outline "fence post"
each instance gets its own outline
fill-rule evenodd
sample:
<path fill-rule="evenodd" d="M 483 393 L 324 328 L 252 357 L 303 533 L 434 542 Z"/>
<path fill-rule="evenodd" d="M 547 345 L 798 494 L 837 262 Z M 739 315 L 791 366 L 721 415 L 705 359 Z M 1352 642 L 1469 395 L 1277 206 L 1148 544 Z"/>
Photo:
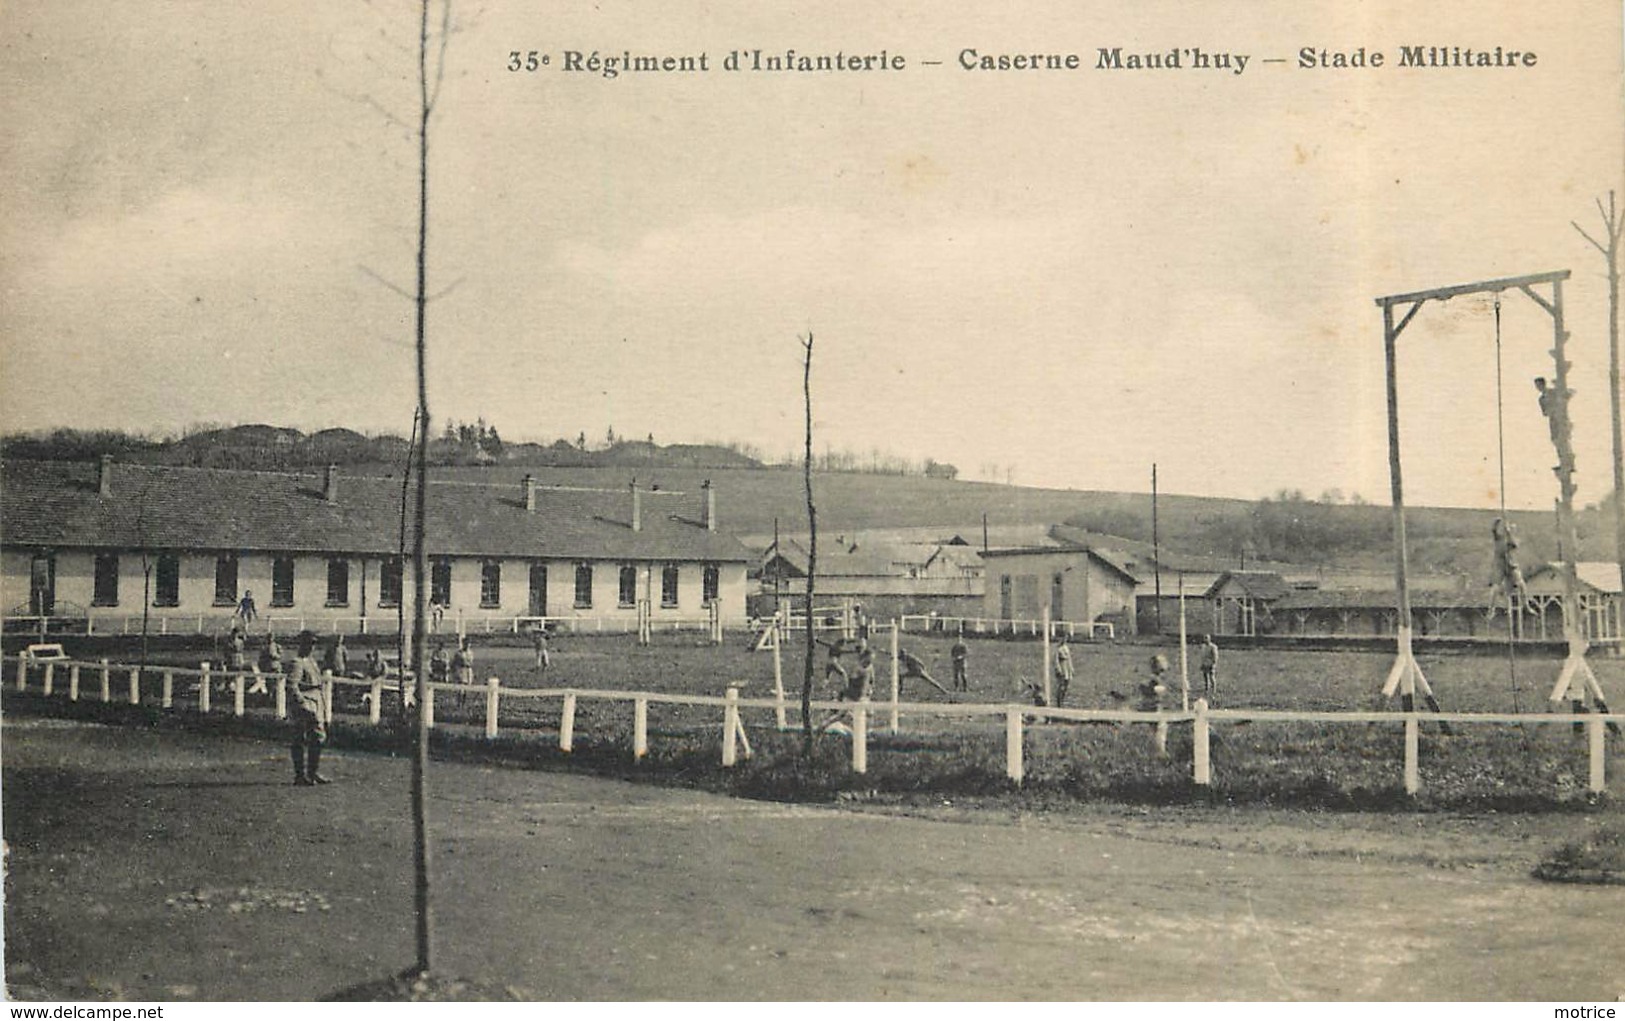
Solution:
<path fill-rule="evenodd" d="M 1594 715 L 1587 721 L 1589 752 L 1589 791 L 1595 794 L 1601 794 L 1606 792 L 1605 739 L 1604 721 L 1601 715 Z"/>
<path fill-rule="evenodd" d="M 46 662 L 44 666 L 44 670 L 42 682 L 42 690 L 44 695 L 48 696 L 53 693 L 54 671 L 54 663 Z"/>
<path fill-rule="evenodd" d="M 1207 786 L 1211 784 L 1210 739 L 1208 713 L 1209 707 L 1206 699 L 1198 698 L 1194 706 L 1195 716 L 1193 722 L 1193 780 L 1196 785 Z"/>
<path fill-rule="evenodd" d="M 636 698 L 634 702 L 633 747 L 634 761 L 639 761 L 647 755 L 648 748 L 647 735 L 647 712 L 648 702 L 646 698 Z"/>
<path fill-rule="evenodd" d="M 1155 724 L 1153 745 L 1155 755 L 1161 759 L 1166 759 L 1168 755 L 1167 745 L 1169 729 L 1167 721 L 1159 719 Z"/>
<path fill-rule="evenodd" d="M 212 690 L 212 684 L 209 664 L 205 662 L 200 665 L 200 676 L 198 684 L 198 705 L 200 713 L 206 714 L 211 710 Z"/>
<path fill-rule="evenodd" d="M 244 716 L 245 708 L 245 676 L 239 671 L 233 678 L 233 715 L 240 718 Z"/>
<path fill-rule="evenodd" d="M 102 658 L 100 662 L 100 693 L 102 702 L 107 703 L 111 702 L 110 683 L 111 670 L 108 659 Z"/>
<path fill-rule="evenodd" d="M 426 685 L 424 708 L 424 715 L 427 727 L 432 729 L 435 725 L 435 699 L 436 685 L 431 682 Z"/>
<path fill-rule="evenodd" d="M 573 738 L 574 720 L 576 705 L 576 695 L 572 692 L 567 692 L 563 697 L 559 735 L 559 749 L 564 752 L 571 752 L 573 747 Z"/>
<path fill-rule="evenodd" d="M 1018 709 L 1010 709 L 1007 713 L 1006 727 L 1007 747 L 1007 776 L 1018 784 L 1022 782 L 1024 775 L 1023 748 L 1023 712 Z"/>
<path fill-rule="evenodd" d="M 868 709 L 860 702 L 853 711 L 852 744 L 852 768 L 855 773 L 862 774 L 867 773 Z"/>
<path fill-rule="evenodd" d="M 80 666 L 74 663 L 69 670 L 69 700 L 74 702 L 78 701 L 79 696 L 80 674 Z"/>
<path fill-rule="evenodd" d="M 161 704 L 163 708 L 170 709 L 173 705 L 173 671 L 165 670 L 161 676 Z"/>
<path fill-rule="evenodd" d="M 381 722 L 381 709 L 382 683 L 380 678 L 374 678 L 371 685 L 370 694 L 369 724 L 376 726 Z"/>
<path fill-rule="evenodd" d="M 1405 723 L 1404 746 L 1404 784 L 1406 793 L 1413 795 L 1420 790 L 1419 763 L 1419 722 L 1413 713 L 1406 716 Z"/>
<path fill-rule="evenodd" d="M 16 684 L 16 690 L 21 692 L 26 690 L 27 675 L 29 662 L 28 652 L 24 651 L 17 654 L 18 668 Z"/>
<path fill-rule="evenodd" d="M 500 680 L 497 676 L 490 676 L 487 683 L 485 735 L 487 739 L 494 739 L 498 734 L 498 719 Z"/>
<path fill-rule="evenodd" d="M 141 690 L 141 668 L 134 667 L 129 670 L 129 704 L 139 706 Z"/>
<path fill-rule="evenodd" d="M 721 757 L 722 767 L 731 768 L 737 763 L 737 753 L 738 709 L 739 688 L 731 686 L 726 689 L 723 728 L 724 733 Z"/>
<path fill-rule="evenodd" d="M 899 708 L 900 692 L 899 623 L 894 619 L 892 626 L 890 658 L 891 666 L 891 692 L 889 722 L 889 730 L 893 735 L 900 732 L 900 712 Z"/>
<path fill-rule="evenodd" d="M 333 706 L 334 684 L 333 673 L 329 670 L 323 670 L 322 691 L 323 695 L 322 704 L 322 711 L 325 718 L 324 722 L 330 725 L 333 719 Z"/>
<path fill-rule="evenodd" d="M 279 670 L 275 676 L 275 685 L 274 702 L 276 719 L 283 720 L 287 718 L 287 693 L 286 676 Z"/>

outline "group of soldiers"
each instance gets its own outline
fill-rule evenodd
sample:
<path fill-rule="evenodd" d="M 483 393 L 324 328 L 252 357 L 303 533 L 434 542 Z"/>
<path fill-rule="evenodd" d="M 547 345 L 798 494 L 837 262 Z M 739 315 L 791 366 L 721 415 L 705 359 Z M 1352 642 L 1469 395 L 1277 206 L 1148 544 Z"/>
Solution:
<path fill-rule="evenodd" d="M 875 682 L 875 656 L 865 633 L 853 639 L 816 640 L 828 650 L 824 676 L 836 701 L 867 701 L 873 698 Z M 952 691 L 933 677 L 922 658 L 906 647 L 897 648 L 897 696 L 903 699 L 908 680 L 922 680 L 952 701 L 969 690 L 969 651 L 962 632 L 957 635 L 949 653 L 952 671 Z M 1076 674 L 1069 640 L 1063 633 L 1049 659 L 1053 682 L 1047 694 L 1042 684 L 1023 683 L 1022 690 L 1039 706 L 1064 707 Z M 1169 668 L 1168 658 L 1160 652 L 1149 657 L 1147 674 L 1137 679 L 1135 689 L 1137 710 L 1156 711 L 1168 689 L 1164 681 Z M 1204 698 L 1212 705 L 1217 699 L 1219 650 L 1211 635 L 1204 635 L 1196 653 Z M 1114 702 L 1127 702 L 1130 697 L 1114 689 L 1107 693 Z M 848 653 L 853 663 L 848 667 Z"/>
<path fill-rule="evenodd" d="M 1042 685 L 1028 684 L 1024 689 L 1037 706 L 1064 707 L 1075 675 L 1073 658 L 1068 637 L 1062 634 L 1050 658 L 1052 685 L 1047 697 Z M 1146 712 L 1158 711 L 1168 690 L 1165 677 L 1169 670 L 1169 662 L 1165 654 L 1157 653 L 1148 658 L 1146 674 L 1137 678 L 1135 684 L 1136 710 Z M 1211 635 L 1204 635 L 1196 653 L 1202 686 L 1202 696 L 1211 706 L 1217 699 L 1219 650 Z M 1106 694 L 1115 703 L 1128 702 L 1129 695 L 1111 688 Z"/>

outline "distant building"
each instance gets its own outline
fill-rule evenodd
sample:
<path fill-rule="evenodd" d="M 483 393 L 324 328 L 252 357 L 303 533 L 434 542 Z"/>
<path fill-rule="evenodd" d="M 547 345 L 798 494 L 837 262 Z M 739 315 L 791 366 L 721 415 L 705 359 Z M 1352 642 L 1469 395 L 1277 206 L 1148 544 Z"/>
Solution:
<path fill-rule="evenodd" d="M 980 612 L 984 569 L 980 556 L 966 545 L 946 543 L 922 544 L 856 540 L 840 535 L 820 538 L 817 561 L 816 598 L 821 605 L 850 601 L 860 603 L 871 616 L 879 618 L 935 612 L 947 616 L 971 616 Z M 801 538 L 781 538 L 777 544 L 769 544 L 760 557 L 758 573 L 763 601 L 757 611 L 769 614 L 771 599 L 782 593 L 798 604 L 803 594 L 810 550 Z"/>
<path fill-rule="evenodd" d="M 1625 604 L 1621 597 L 1618 563 L 1580 561 L 1575 566 L 1582 631 L 1589 640 L 1618 640 L 1625 631 L 1622 627 L 1622 614 Z M 1530 634 L 1532 628 L 1526 627 L 1526 637 L 1562 638 L 1562 605 L 1565 595 L 1566 563 L 1550 561 L 1526 574 L 1526 591 L 1530 613 L 1541 634 Z"/>
<path fill-rule="evenodd" d="M 1083 622 L 1107 621 L 1113 624 L 1119 635 L 1135 633 L 1135 592 L 1141 580 L 1108 558 L 1084 546 L 1043 546 L 1023 548 L 989 550 L 982 554 L 986 570 L 983 616 L 1005 620 L 1040 620 L 1047 606 L 1052 620 Z"/>
<path fill-rule="evenodd" d="M 398 479 L 341 476 L 336 466 L 319 475 L 115 464 L 107 457 L 99 463 L 6 462 L 0 496 L 0 603 L 8 616 L 139 617 L 147 589 L 154 612 L 198 617 L 227 616 L 246 590 L 253 592 L 262 617 L 303 619 L 313 625 L 371 617 L 392 620 L 413 589 L 413 566 L 401 558 L 402 489 Z M 744 619 L 749 550 L 716 529 L 715 492 L 707 487 L 699 501 L 670 494 L 545 489 L 528 478 L 520 485 L 431 482 L 428 509 L 431 600 L 463 620 L 525 616 L 636 617 L 638 601 L 647 599 L 655 618 L 701 617 L 715 601 L 726 619 Z"/>

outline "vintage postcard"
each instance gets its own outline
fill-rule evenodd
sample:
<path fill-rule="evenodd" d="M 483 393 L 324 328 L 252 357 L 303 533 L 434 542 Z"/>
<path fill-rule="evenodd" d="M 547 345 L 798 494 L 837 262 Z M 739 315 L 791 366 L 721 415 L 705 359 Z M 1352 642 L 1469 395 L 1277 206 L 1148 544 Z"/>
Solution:
<path fill-rule="evenodd" d="M 4 629 L 5 991 L 32 1001 L 527 1000 L 1550 1001 L 1586 1011 L 1625 994 L 1620 955 L 1625 588 L 1618 267 L 1625 203 L 1625 20 L 1619 3 L 1354 0 L 944 3 L 349 0 L 341 3 L 39 0 L 0 5 L 0 606 Z"/>

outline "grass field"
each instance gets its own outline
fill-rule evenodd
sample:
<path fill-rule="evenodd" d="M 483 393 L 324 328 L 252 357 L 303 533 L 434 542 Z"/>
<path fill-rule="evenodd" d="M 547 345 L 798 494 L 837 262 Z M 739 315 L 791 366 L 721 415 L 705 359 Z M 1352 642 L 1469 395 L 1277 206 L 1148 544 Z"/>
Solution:
<path fill-rule="evenodd" d="M 1396 724 L 1220 723 L 1213 729 L 1214 798 L 1233 802 L 1355 808 L 1405 804 L 1533 808 L 1586 803 L 1587 746 L 1564 725 L 1458 727 L 1448 736 L 1427 727 L 1422 744 L 1423 797 L 1413 802 L 1401 793 L 1402 734 Z M 1002 717 L 950 718 L 921 713 L 903 715 L 901 733 L 886 734 L 884 705 L 872 715 L 869 769 L 862 776 L 851 771 L 845 738 L 822 739 L 811 762 L 801 757 L 799 734 L 777 732 L 769 709 L 745 710 L 754 755 L 733 772 L 718 769 L 721 709 L 654 704 L 649 707 L 650 754 L 636 773 L 767 798 L 900 797 L 1009 792 L 1004 772 L 1005 737 Z M 659 636 L 646 648 L 625 637 L 560 638 L 545 676 L 536 670 L 529 647 L 475 640 L 479 677 L 499 676 L 506 690 L 548 687 L 720 696 L 733 685 L 747 698 L 772 697 L 772 653 L 752 651 L 741 634 L 714 648 L 692 634 Z M 1148 725 L 1052 723 L 1031 725 L 1026 733 L 1024 796 L 1154 802 L 1191 799 L 1189 725 L 1173 727 L 1166 759 L 1153 755 Z M 560 699 L 504 698 L 499 739 L 483 738 L 484 698 L 442 692 L 435 703 L 440 742 L 478 756 L 620 773 L 629 770 L 633 720 L 630 702 L 581 698 L 575 714 L 573 752 L 557 751 Z M 1254 649 L 1223 652 L 1218 707 L 1305 710 L 1370 710 L 1383 704 L 1377 693 L 1391 663 L 1390 653 Z M 1515 692 L 1506 660 L 1487 654 L 1425 655 L 1421 661 L 1445 709 L 1466 711 L 1542 711 L 1561 661 L 1551 657 L 1520 659 Z M 1123 708 L 1109 692 L 1130 693 L 1154 650 L 1175 663 L 1168 708 L 1179 707 L 1177 649 L 1124 643 L 1074 646 L 1077 675 L 1067 705 L 1078 708 Z M 1018 701 L 1018 687 L 1039 677 L 1042 646 L 1035 641 L 973 640 L 969 701 L 1000 705 Z M 949 680 L 948 639 L 905 634 L 903 641 L 944 684 Z M 1598 658 L 1593 665 L 1614 706 L 1625 704 L 1625 662 Z M 798 702 L 804 646 L 795 640 L 782 653 L 786 692 Z M 889 637 L 881 636 L 877 701 L 889 698 Z M 915 680 L 903 700 L 944 704 L 945 696 Z M 193 666 L 206 650 L 168 650 L 158 660 Z M 340 713 L 360 714 L 359 690 L 340 699 Z M 819 651 L 815 698 L 828 698 Z M 378 741 L 359 718 L 353 725 L 362 741 Z M 268 698 L 250 698 L 249 712 L 266 713 Z M 177 705 L 193 698 L 180 684 Z M 217 693 L 216 714 L 230 703 Z"/>

